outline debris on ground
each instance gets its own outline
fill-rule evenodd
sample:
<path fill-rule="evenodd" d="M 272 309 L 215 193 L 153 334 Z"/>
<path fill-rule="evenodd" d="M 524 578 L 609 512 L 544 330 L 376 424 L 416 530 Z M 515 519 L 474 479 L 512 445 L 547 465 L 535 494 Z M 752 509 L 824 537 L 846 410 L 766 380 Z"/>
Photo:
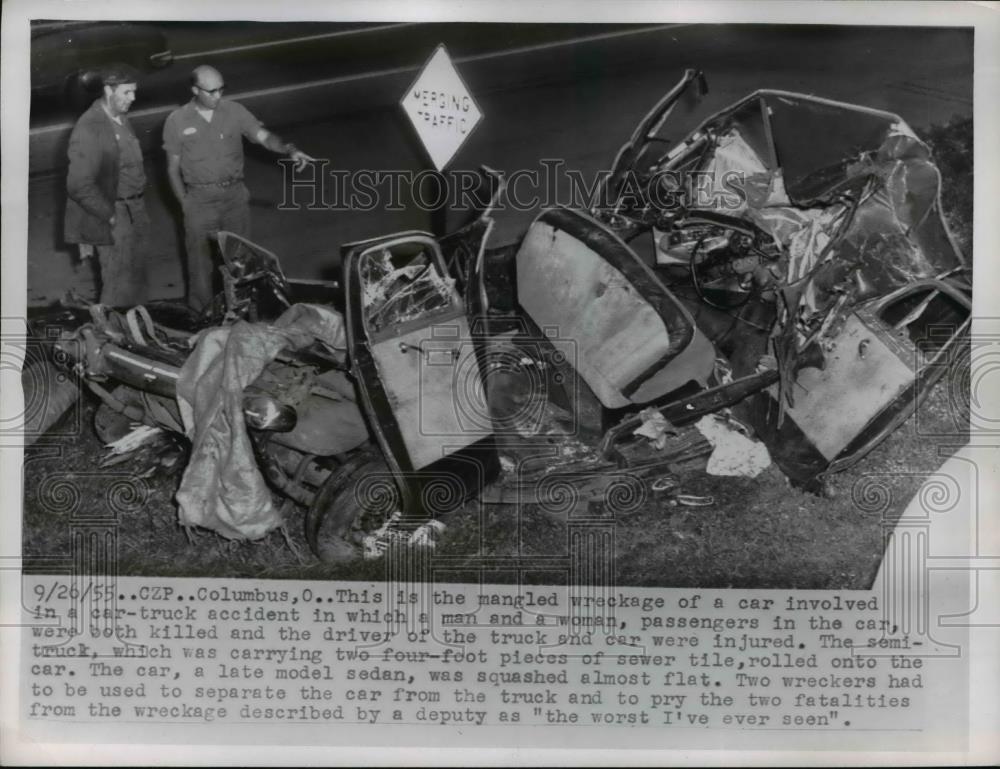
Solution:
<path fill-rule="evenodd" d="M 702 496 L 689 494 L 681 492 L 680 480 L 676 476 L 668 475 L 656 479 L 649 487 L 654 493 L 663 494 L 666 498 L 666 504 L 671 507 L 681 506 L 690 507 L 706 507 L 715 505 L 715 500 L 713 496 L 707 495 Z"/>
<path fill-rule="evenodd" d="M 640 411 L 639 416 L 644 422 L 632 434 L 647 438 L 656 449 L 662 450 L 667 445 L 670 435 L 676 435 L 677 431 L 665 416 L 658 410 L 654 408 L 647 408 Z"/>
<path fill-rule="evenodd" d="M 428 548 L 433 549 L 447 528 L 444 523 L 436 519 L 430 519 L 415 530 L 410 537 L 408 544 L 411 546 Z"/>
<path fill-rule="evenodd" d="M 138 478 L 148 479 L 156 475 L 171 475 L 186 466 L 189 455 L 187 443 L 175 434 L 161 428 L 139 423 L 132 423 L 129 431 L 117 438 L 104 444 L 109 451 L 98 464 L 102 469 L 130 462 Z"/>
<path fill-rule="evenodd" d="M 708 495 L 704 496 L 687 494 L 674 494 L 667 503 L 671 506 L 700 507 L 707 507 L 714 506 L 715 500 L 713 496 Z"/>
<path fill-rule="evenodd" d="M 709 475 L 755 478 L 771 464 L 770 456 L 764 444 L 748 436 L 748 430 L 733 419 L 717 414 L 711 414 L 705 416 L 696 423 L 697 428 L 714 448 L 708 460 L 706 471 Z"/>
<path fill-rule="evenodd" d="M 679 485 L 679 480 L 674 475 L 667 475 L 655 480 L 650 486 L 651 491 L 656 493 L 669 492 L 675 492 Z"/>
<path fill-rule="evenodd" d="M 371 534 L 364 537 L 363 544 L 363 556 L 365 560 L 370 560 L 380 558 L 394 545 L 407 545 L 412 533 L 404 529 L 401 524 L 402 518 L 402 513 L 398 511 L 392 514 L 386 522 Z"/>
<path fill-rule="evenodd" d="M 139 424 L 134 426 L 132 430 L 116 440 L 105 445 L 112 455 L 119 455 L 131 452 L 139 448 L 158 435 L 163 432 L 162 428 L 151 426 L 144 424 Z"/>

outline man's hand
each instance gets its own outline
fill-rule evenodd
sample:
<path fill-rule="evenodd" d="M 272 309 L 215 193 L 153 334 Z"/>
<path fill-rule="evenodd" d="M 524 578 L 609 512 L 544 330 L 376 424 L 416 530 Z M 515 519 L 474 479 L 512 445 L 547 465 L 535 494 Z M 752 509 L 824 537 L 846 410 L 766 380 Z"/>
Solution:
<path fill-rule="evenodd" d="M 292 143 L 287 143 L 271 132 L 262 127 L 257 133 L 255 137 L 258 142 L 266 148 L 276 153 L 288 155 L 295 163 L 295 171 L 302 171 L 309 162 L 316 162 L 314 158 L 301 151 Z"/>
<path fill-rule="evenodd" d="M 295 170 L 302 171 L 308 163 L 315 162 L 315 158 L 308 155 L 294 147 L 289 153 L 289 157 L 295 162 Z"/>
<path fill-rule="evenodd" d="M 116 218 L 113 214 L 108 221 L 110 226 L 113 228 L 115 226 Z"/>

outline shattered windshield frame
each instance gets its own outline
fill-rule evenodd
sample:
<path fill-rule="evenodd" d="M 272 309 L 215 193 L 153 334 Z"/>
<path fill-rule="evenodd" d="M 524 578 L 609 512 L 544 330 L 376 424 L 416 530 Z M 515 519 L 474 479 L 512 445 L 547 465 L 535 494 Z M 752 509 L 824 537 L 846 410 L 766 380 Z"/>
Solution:
<path fill-rule="evenodd" d="M 365 331 L 373 341 L 399 334 L 416 324 L 423 325 L 432 319 L 438 320 L 464 313 L 464 307 L 453 280 L 443 267 L 443 257 L 435 240 L 428 236 L 410 236 L 380 243 L 363 251 L 358 258 L 356 269 L 359 283 Z"/>

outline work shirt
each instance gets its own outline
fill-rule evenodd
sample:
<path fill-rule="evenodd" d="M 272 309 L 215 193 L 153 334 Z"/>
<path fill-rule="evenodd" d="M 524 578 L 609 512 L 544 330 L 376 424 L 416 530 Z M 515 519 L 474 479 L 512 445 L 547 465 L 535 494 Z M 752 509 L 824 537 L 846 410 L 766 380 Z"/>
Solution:
<path fill-rule="evenodd" d="M 64 238 L 66 243 L 97 245 L 112 245 L 114 241 L 110 220 L 116 215 L 115 200 L 118 196 L 120 162 L 122 151 L 115 129 L 123 128 L 111 120 L 102 105 L 102 99 L 98 98 L 76 123 L 70 136 L 67 154 L 69 165 L 66 182 L 67 196 L 64 224 Z M 122 114 L 121 119 L 124 126 L 128 126 L 128 117 Z"/>
<path fill-rule="evenodd" d="M 131 198 L 142 194 L 146 183 L 141 149 L 139 142 L 127 120 L 122 119 L 121 124 L 109 117 L 119 149 L 119 170 L 117 184 L 117 198 Z"/>
<path fill-rule="evenodd" d="M 179 155 L 181 176 L 185 183 L 194 185 L 232 182 L 243 177 L 244 154 L 242 140 L 244 136 L 249 140 L 256 141 L 256 135 L 264 127 L 247 109 L 237 102 L 220 100 L 209 122 L 200 114 L 192 101 L 172 112 L 166 120 L 163 131 L 163 146 L 168 155 Z"/>

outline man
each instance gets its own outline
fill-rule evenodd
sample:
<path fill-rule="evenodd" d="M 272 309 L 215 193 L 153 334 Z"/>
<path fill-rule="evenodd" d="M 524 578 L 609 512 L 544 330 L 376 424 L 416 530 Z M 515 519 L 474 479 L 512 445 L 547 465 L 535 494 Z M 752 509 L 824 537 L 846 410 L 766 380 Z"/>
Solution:
<path fill-rule="evenodd" d="M 186 240 L 188 279 L 188 303 L 194 310 L 202 310 L 213 298 L 212 236 L 219 230 L 227 230 L 246 237 L 250 230 L 249 193 L 243 182 L 243 136 L 276 153 L 290 155 L 300 171 L 312 158 L 270 132 L 240 103 L 222 99 L 224 82 L 221 74 L 212 67 L 201 65 L 192 72 L 192 101 L 168 115 L 163 132 L 163 140 L 168 159 L 168 175 L 171 187 L 183 208 Z"/>
<path fill-rule="evenodd" d="M 102 72 L 102 94 L 78 120 L 71 134 L 68 151 L 67 200 L 64 222 L 64 238 L 67 243 L 79 245 L 81 258 L 86 259 L 97 253 L 100 269 L 100 303 L 115 306 L 129 306 L 141 303 L 146 297 L 146 246 L 148 241 L 149 221 L 143 198 L 146 183 L 141 148 L 126 115 L 135 99 L 138 79 L 136 71 L 126 65 L 114 65 Z"/>

